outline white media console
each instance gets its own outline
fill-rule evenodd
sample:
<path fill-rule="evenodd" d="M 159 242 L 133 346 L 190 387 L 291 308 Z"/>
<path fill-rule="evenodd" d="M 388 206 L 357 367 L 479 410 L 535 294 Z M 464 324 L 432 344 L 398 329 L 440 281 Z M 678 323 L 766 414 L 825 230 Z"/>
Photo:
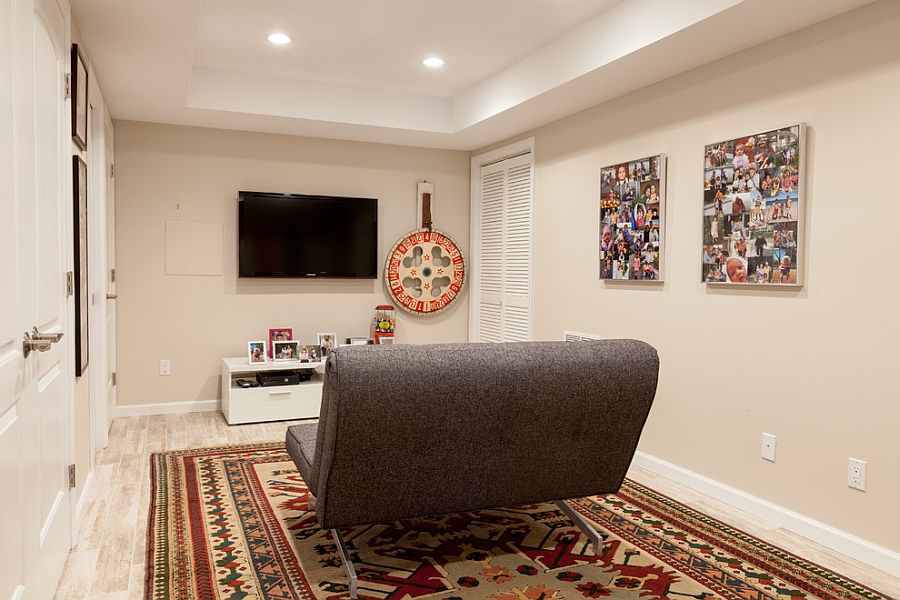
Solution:
<path fill-rule="evenodd" d="M 285 361 L 250 364 L 246 357 L 222 358 L 221 383 L 222 388 L 221 409 L 226 420 L 230 424 L 311 418 L 318 418 L 320 408 L 323 382 L 324 362 L 304 363 L 297 361 Z M 237 378 L 255 380 L 257 371 L 306 370 L 312 371 L 310 380 L 293 385 L 242 388 L 236 382 Z"/>

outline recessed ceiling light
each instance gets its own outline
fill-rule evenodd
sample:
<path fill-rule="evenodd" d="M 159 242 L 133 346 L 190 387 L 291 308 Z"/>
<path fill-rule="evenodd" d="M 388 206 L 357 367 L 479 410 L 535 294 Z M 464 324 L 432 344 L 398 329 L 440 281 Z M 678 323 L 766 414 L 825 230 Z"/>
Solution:
<path fill-rule="evenodd" d="M 444 65 L 444 60 L 435 56 L 430 57 L 426 58 L 421 62 L 426 66 L 432 68 L 438 68 Z"/>
<path fill-rule="evenodd" d="M 277 45 L 285 45 L 290 44 L 292 40 L 287 34 L 275 32 L 270 34 L 267 38 L 270 43 Z"/>

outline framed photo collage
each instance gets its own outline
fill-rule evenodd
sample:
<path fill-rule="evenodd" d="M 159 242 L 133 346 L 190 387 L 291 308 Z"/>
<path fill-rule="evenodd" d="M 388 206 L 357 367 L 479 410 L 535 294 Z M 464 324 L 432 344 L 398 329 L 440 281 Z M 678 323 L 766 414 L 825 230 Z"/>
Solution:
<path fill-rule="evenodd" d="M 705 145 L 703 159 L 701 267 L 701 281 L 711 285 L 781 287 L 801 287 L 803 282 L 804 168 L 804 126 L 799 124 L 742 136 Z M 599 253 L 599 279 L 609 281 L 660 282 L 664 279 L 665 252 L 666 155 L 659 154 L 600 168 Z"/>

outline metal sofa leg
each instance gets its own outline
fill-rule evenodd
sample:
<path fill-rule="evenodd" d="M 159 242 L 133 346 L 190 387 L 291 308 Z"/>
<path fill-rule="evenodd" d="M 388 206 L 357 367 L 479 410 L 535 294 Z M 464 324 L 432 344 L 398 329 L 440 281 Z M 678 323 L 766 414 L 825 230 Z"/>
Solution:
<path fill-rule="evenodd" d="M 595 552 L 598 556 L 602 554 L 602 546 L 604 537 L 595 529 L 591 523 L 576 511 L 564 500 L 554 502 L 562 512 L 568 516 L 572 521 L 593 543 Z"/>
<path fill-rule="evenodd" d="M 351 599 L 357 599 L 357 594 L 358 580 L 357 575 L 349 554 L 346 543 L 342 535 L 338 529 L 332 529 L 331 532 L 335 540 L 340 557 L 344 567 L 347 572 L 349 580 L 349 590 Z"/>

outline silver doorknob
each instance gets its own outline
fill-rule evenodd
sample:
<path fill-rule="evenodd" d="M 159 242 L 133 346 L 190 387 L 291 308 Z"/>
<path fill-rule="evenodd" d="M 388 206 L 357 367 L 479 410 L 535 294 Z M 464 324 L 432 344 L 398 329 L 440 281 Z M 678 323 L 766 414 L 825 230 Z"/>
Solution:
<path fill-rule="evenodd" d="M 35 328 L 34 326 L 31 338 L 36 341 L 47 341 L 51 343 L 58 343 L 62 338 L 64 334 L 62 332 L 52 333 L 43 333 L 38 330 L 36 326 Z"/>
<path fill-rule="evenodd" d="M 53 343 L 49 340 L 42 340 L 33 338 L 28 332 L 25 331 L 23 341 L 23 354 L 26 359 L 33 351 L 40 352 L 47 352 L 51 347 Z"/>

